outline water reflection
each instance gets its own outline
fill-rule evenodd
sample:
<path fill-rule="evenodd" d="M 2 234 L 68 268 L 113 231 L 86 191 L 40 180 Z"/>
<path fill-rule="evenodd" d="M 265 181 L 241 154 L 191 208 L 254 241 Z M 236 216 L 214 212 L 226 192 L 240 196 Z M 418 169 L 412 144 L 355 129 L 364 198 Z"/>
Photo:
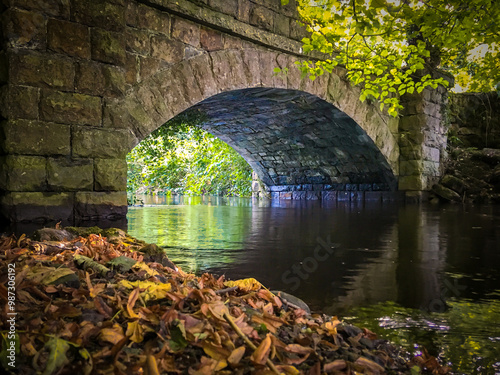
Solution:
<path fill-rule="evenodd" d="M 269 287 L 290 292 L 305 300 L 313 309 L 372 322 L 379 322 L 378 329 L 393 332 L 408 342 L 418 339 L 436 352 L 442 345 L 466 349 L 446 355 L 455 360 L 475 345 L 485 358 L 499 353 L 492 348 L 498 345 L 500 314 L 499 299 L 500 281 L 498 274 L 500 263 L 500 207 L 425 206 L 372 203 L 336 203 L 316 201 L 253 201 L 249 199 L 207 197 L 181 198 L 146 201 L 147 206 L 129 209 L 129 232 L 136 237 L 165 246 L 170 257 L 186 270 L 200 273 L 207 271 L 233 278 L 255 277 Z M 467 339 L 474 336 L 470 331 L 479 329 L 458 318 L 461 314 L 489 314 L 494 323 L 479 322 L 482 338 L 488 330 L 485 340 Z M 472 362 L 468 362 L 467 372 L 474 373 Z M 483 362 L 481 373 L 489 373 L 484 366 L 494 366 Z"/>

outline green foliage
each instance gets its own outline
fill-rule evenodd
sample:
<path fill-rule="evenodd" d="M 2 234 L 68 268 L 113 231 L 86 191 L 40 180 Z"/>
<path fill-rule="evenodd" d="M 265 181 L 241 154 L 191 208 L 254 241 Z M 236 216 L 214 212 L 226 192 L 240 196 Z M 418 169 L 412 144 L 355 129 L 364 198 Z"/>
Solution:
<path fill-rule="evenodd" d="M 239 154 L 224 142 L 196 126 L 204 120 L 198 115 L 189 114 L 179 116 L 162 126 L 141 142 L 127 155 L 128 171 L 128 182 L 127 189 L 130 196 L 140 193 L 162 192 L 169 193 L 173 192 L 194 195 L 203 195 L 201 194 L 232 196 L 251 196 L 251 168 Z"/>
<path fill-rule="evenodd" d="M 406 93 L 422 92 L 425 87 L 435 88 L 439 85 L 447 86 L 448 82 L 434 73 L 438 67 L 453 75 L 458 83 L 472 91 L 491 91 L 500 81 L 500 8 L 495 0 L 415 0 L 401 1 L 379 0 L 297 0 L 299 13 L 312 36 L 303 39 L 303 52 L 318 51 L 332 57 L 328 60 L 296 62 L 303 75 L 313 79 L 327 71 L 331 72 L 338 64 L 347 68 L 347 78 L 355 85 L 360 85 L 362 90 L 360 100 L 375 99 L 380 103 L 381 109 L 386 108 L 391 115 L 396 116 L 402 107 L 399 98 Z M 281 0 L 285 5 L 288 0 Z"/>

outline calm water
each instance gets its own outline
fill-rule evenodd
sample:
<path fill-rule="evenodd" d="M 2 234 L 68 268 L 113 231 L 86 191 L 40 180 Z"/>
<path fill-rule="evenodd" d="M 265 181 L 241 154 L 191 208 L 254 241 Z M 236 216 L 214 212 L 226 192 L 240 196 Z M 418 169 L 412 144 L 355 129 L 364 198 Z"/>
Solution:
<path fill-rule="evenodd" d="M 473 374 L 500 374 L 500 207 L 428 206 L 380 203 L 355 205 L 314 201 L 260 201 L 248 199 L 210 197 L 172 198 L 157 197 L 146 199 L 146 207 L 130 207 L 128 217 L 130 235 L 166 247 L 169 257 L 186 271 L 223 274 L 232 279 L 254 277 L 270 288 L 292 293 L 306 301 L 314 310 L 340 316 L 355 324 L 365 326 L 402 345 L 417 342 L 453 364 L 458 373 Z"/>

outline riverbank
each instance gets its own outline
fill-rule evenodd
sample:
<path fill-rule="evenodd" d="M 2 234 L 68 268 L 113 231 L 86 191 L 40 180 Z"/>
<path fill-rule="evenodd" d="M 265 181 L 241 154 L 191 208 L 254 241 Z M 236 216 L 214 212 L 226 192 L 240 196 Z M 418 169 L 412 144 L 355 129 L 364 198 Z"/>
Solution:
<path fill-rule="evenodd" d="M 7 370 L 13 362 L 18 373 L 147 374 L 275 373 L 296 374 L 355 374 L 384 374 L 449 373 L 450 369 L 439 365 L 435 358 L 423 354 L 413 357 L 385 341 L 377 339 L 373 332 L 340 322 L 336 317 L 316 314 L 310 315 L 287 297 L 274 294 L 254 279 L 228 281 L 210 274 L 196 275 L 185 273 L 170 261 L 161 248 L 135 239 L 118 229 L 104 230 L 97 228 L 66 228 L 66 230 L 47 229 L 36 232 L 31 238 L 2 237 L 0 241 L 1 297 L 4 303 L 2 311 L 2 364 Z M 16 324 L 8 325 L 12 315 Z M 15 290 L 15 299 L 8 293 Z"/>

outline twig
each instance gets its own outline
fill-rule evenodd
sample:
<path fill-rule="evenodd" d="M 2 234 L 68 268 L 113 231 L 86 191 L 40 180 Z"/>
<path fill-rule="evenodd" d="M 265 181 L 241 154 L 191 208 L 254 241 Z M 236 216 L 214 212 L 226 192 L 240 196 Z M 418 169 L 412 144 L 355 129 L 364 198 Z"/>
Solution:
<path fill-rule="evenodd" d="M 227 312 L 224 312 L 223 315 L 224 318 L 229 324 L 233 329 L 244 341 L 251 349 L 255 351 L 257 348 L 250 340 L 240 329 L 234 322 L 231 317 Z M 281 374 L 269 358 L 267 358 L 266 363 L 273 372 L 277 374 L 282 375 Z"/>

